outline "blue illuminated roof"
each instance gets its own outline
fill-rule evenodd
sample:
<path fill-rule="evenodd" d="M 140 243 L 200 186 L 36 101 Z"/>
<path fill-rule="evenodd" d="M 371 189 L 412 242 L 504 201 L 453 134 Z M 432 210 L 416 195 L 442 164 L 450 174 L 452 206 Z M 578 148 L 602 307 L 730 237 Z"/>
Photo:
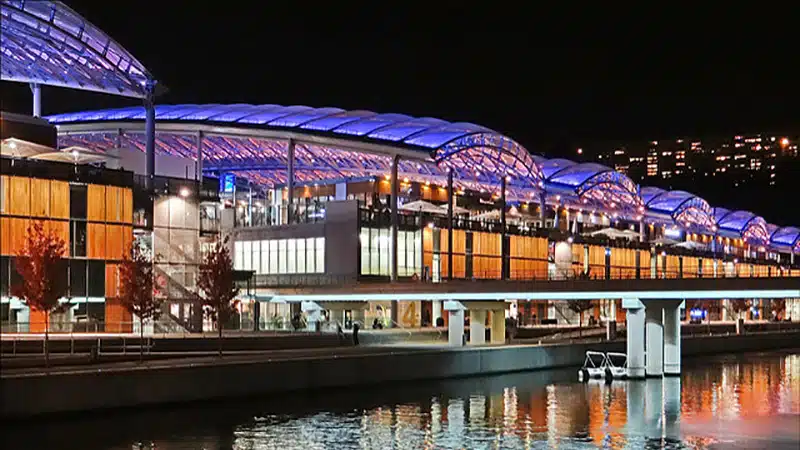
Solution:
<path fill-rule="evenodd" d="M 337 108 L 315 108 L 307 106 L 256 105 L 242 104 L 225 105 L 219 104 L 191 105 L 156 105 L 155 118 L 157 122 L 170 122 L 172 130 L 180 129 L 173 124 L 185 123 L 251 130 L 281 130 L 370 143 L 380 143 L 386 146 L 376 150 L 383 153 L 385 148 L 397 147 L 419 152 L 419 159 L 440 166 L 438 176 L 446 176 L 442 169 L 455 170 L 462 183 L 472 183 L 484 189 L 499 185 L 500 178 L 507 178 L 509 188 L 519 191 L 540 189 L 542 179 L 541 170 L 526 149 L 512 139 L 483 126 L 465 122 L 451 122 L 429 117 L 417 118 L 402 114 L 381 114 L 365 110 L 347 111 Z M 274 152 L 287 144 L 264 138 L 258 133 L 248 135 L 237 131 L 236 135 L 227 136 L 223 139 L 206 139 L 204 170 L 223 166 L 228 170 L 246 170 L 263 181 L 279 175 L 256 175 L 257 170 L 277 170 L 275 164 L 282 164 L 280 155 Z M 143 106 L 54 115 L 46 118 L 60 127 L 77 124 L 108 122 L 110 127 L 117 129 L 111 122 L 142 122 L 146 116 Z M 325 151 L 332 159 L 321 158 L 316 164 L 324 164 L 342 174 L 342 170 L 358 170 L 358 176 L 370 175 L 379 170 L 374 167 L 361 167 L 368 161 L 362 156 L 333 151 L 332 147 L 341 145 L 330 141 Z M 183 156 L 191 154 L 191 145 L 180 139 L 171 139 L 158 145 L 162 151 Z M 84 140 L 89 145 L 99 145 L 91 135 L 102 132 L 88 132 Z M 215 127 L 213 134 L 226 134 Z M 273 154 L 267 162 L 265 154 Z"/>
<path fill-rule="evenodd" d="M 732 212 L 728 209 L 719 207 L 717 207 L 713 209 L 713 213 L 714 219 L 717 224 L 719 224 L 722 219 L 726 216 Z"/>
<path fill-rule="evenodd" d="M 733 211 L 721 218 L 718 222 L 718 226 L 721 228 L 742 232 L 751 221 L 757 218 L 756 214 L 746 211 Z"/>
<path fill-rule="evenodd" d="M 553 174 L 567 167 L 572 166 L 578 164 L 570 160 L 557 158 L 552 159 L 548 159 L 534 154 L 535 161 L 541 166 L 543 174 L 546 180 L 549 180 Z"/>
<path fill-rule="evenodd" d="M 44 1 L 0 0 L 0 75 L 2 80 L 57 86 L 139 98 L 146 97 L 150 75 L 144 66 L 126 50 L 107 35 L 60 1 Z"/>
<path fill-rule="evenodd" d="M 684 191 L 667 191 L 651 198 L 645 202 L 646 206 L 652 209 L 665 212 L 672 213 L 674 212 L 686 202 L 696 197 L 695 195 Z"/>
<path fill-rule="evenodd" d="M 660 188 L 654 187 L 644 187 L 640 189 L 640 194 L 645 205 L 649 204 L 655 197 L 660 195 L 666 192 L 665 190 Z"/>
<path fill-rule="evenodd" d="M 771 233 L 771 244 L 790 247 L 796 247 L 800 242 L 800 228 L 794 227 L 785 227 L 781 228 L 778 228 Z"/>
<path fill-rule="evenodd" d="M 563 184 L 576 187 L 581 185 L 591 178 L 603 173 L 613 171 L 609 167 L 594 163 L 579 163 L 567 166 L 555 172 L 549 177 L 547 177 L 547 182 Z"/>
<path fill-rule="evenodd" d="M 345 111 L 339 108 L 314 108 L 307 106 L 254 105 L 244 104 L 225 105 L 214 104 L 210 105 L 156 105 L 156 121 L 165 121 L 238 124 L 256 125 L 271 128 L 297 128 L 399 143 L 418 148 L 436 149 L 450 142 L 472 134 L 486 133 L 498 134 L 488 128 L 465 122 L 452 123 L 436 118 L 416 118 L 402 114 L 378 114 L 367 111 Z M 117 120 L 144 120 L 144 107 L 60 114 L 47 117 L 51 123 L 60 124 L 83 122 L 99 122 Z"/>

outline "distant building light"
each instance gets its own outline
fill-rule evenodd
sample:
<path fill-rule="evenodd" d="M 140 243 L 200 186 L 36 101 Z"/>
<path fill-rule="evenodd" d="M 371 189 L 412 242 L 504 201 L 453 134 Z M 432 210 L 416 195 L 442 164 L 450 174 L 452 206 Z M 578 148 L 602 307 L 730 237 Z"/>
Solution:
<path fill-rule="evenodd" d="M 182 187 L 180 190 L 180 196 L 185 198 L 189 196 L 191 192 L 188 187 Z"/>

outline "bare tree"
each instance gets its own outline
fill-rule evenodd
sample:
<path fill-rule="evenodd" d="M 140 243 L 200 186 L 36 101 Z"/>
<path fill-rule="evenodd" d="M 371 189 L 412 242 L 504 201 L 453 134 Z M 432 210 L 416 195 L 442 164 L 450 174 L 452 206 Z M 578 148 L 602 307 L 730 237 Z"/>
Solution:
<path fill-rule="evenodd" d="M 45 366 L 49 366 L 49 334 L 50 314 L 56 312 L 62 312 L 69 308 L 69 302 L 60 302 L 61 298 L 66 297 L 68 292 L 68 284 L 65 255 L 67 248 L 65 241 L 51 231 L 45 232 L 41 221 L 35 221 L 28 227 L 25 243 L 16 260 L 16 269 L 22 280 L 11 287 L 11 295 L 20 299 L 32 310 L 45 312 L 45 340 L 44 344 Z"/>
<path fill-rule="evenodd" d="M 237 305 L 236 297 L 239 293 L 239 289 L 236 285 L 234 279 L 234 272 L 228 244 L 229 239 L 227 235 L 222 241 L 218 240 L 209 252 L 205 256 L 201 265 L 198 281 L 201 301 L 208 316 L 216 324 L 218 331 L 218 346 L 219 356 L 222 357 L 223 326 L 227 323 L 236 311 Z"/>
<path fill-rule="evenodd" d="M 138 316 L 140 328 L 140 361 L 143 361 L 144 345 L 144 323 L 148 320 L 156 320 L 160 314 L 162 299 L 155 295 L 155 282 L 152 261 L 144 250 L 138 245 L 134 243 L 131 247 L 130 253 L 126 254 L 119 270 L 120 282 L 119 297 L 120 301 L 127 311 L 133 315 Z"/>
<path fill-rule="evenodd" d="M 583 337 L 582 336 L 582 318 L 583 312 L 593 308 L 595 306 L 591 300 L 574 300 L 568 302 L 569 309 L 579 315 L 579 336 Z"/>

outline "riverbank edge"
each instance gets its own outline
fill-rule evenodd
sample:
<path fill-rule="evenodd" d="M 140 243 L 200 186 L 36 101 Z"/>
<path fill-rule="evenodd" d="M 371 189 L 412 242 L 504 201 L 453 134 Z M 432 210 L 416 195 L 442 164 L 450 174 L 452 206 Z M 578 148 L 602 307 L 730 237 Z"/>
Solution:
<path fill-rule="evenodd" d="M 172 404 L 330 388 L 362 387 L 371 385 L 491 375 L 504 373 L 574 367 L 582 365 L 586 350 L 625 352 L 625 340 L 611 342 L 576 344 L 534 345 L 464 348 L 442 348 L 419 350 L 388 349 L 385 353 L 339 357 L 333 356 L 270 361 L 226 362 L 195 366 L 181 365 L 147 370 L 107 371 L 100 372 L 84 371 L 71 373 L 0 378 L 1 419 L 23 419 L 35 416 Z M 687 357 L 711 354 L 775 350 L 797 347 L 800 331 L 724 336 L 686 337 L 682 338 L 682 353 Z"/>

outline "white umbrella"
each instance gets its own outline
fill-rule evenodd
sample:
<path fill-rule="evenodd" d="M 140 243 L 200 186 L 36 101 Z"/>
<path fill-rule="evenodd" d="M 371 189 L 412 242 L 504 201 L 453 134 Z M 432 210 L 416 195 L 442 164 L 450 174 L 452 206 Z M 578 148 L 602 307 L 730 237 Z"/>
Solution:
<path fill-rule="evenodd" d="M 453 209 L 453 213 L 456 214 L 468 214 L 470 211 L 467 209 L 456 205 Z M 439 207 L 446 211 L 450 208 L 448 208 L 448 204 L 444 204 Z"/>
<path fill-rule="evenodd" d="M 590 236 L 604 235 L 612 239 L 618 239 L 620 238 L 629 239 L 632 237 L 623 231 L 612 228 L 606 228 L 589 233 Z"/>
<path fill-rule="evenodd" d="M 650 243 L 658 245 L 673 245 L 678 244 L 678 241 L 673 240 L 668 238 L 661 237 L 652 241 L 650 241 Z"/>
<path fill-rule="evenodd" d="M 421 213 L 428 213 L 432 214 L 445 215 L 446 211 L 439 207 L 431 203 L 422 200 L 418 200 L 403 204 L 399 209 L 406 211 L 411 211 Z"/>
<path fill-rule="evenodd" d="M 93 151 L 83 147 L 73 146 L 58 151 L 43 153 L 30 157 L 33 159 L 65 162 L 77 164 L 83 164 L 108 161 L 112 159 L 118 159 L 117 157 L 104 153 Z"/>
<path fill-rule="evenodd" d="M 692 241 L 686 241 L 675 245 L 673 246 L 678 247 L 685 248 L 691 250 L 703 250 L 707 249 L 707 245 Z"/>

